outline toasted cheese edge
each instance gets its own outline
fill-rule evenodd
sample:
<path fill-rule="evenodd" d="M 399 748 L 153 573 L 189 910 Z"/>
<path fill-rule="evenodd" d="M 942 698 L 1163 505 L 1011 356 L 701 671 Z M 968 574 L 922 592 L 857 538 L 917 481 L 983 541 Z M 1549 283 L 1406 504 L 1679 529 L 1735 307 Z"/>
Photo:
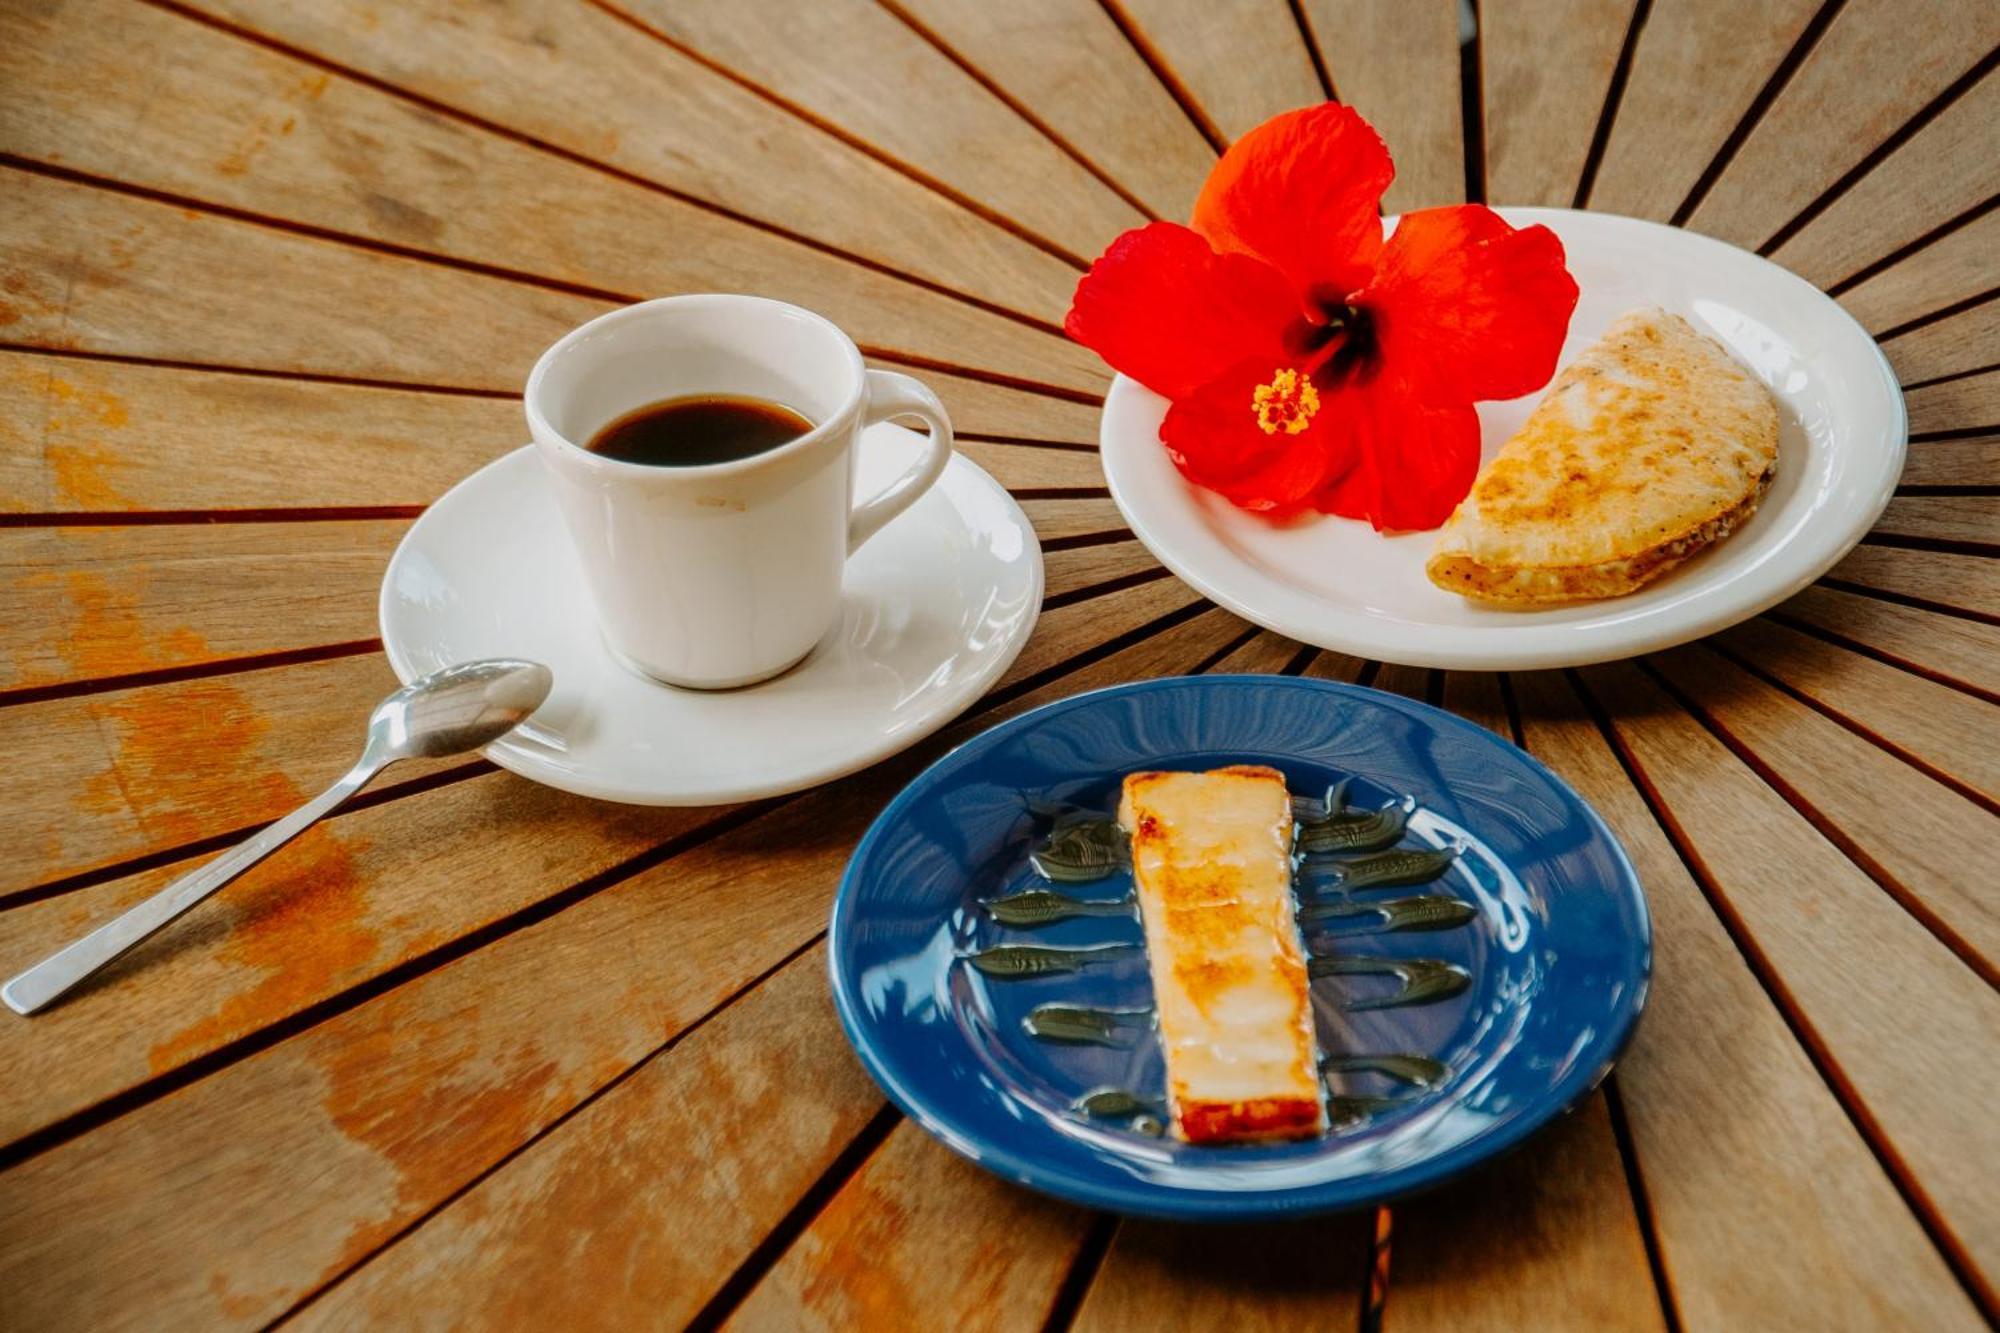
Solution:
<path fill-rule="evenodd" d="M 1168 1044 L 1168 1101 L 1174 1135 L 1190 1143 L 1253 1142 L 1307 1137 L 1323 1132 L 1328 1124 L 1318 1077 L 1318 1049 L 1304 960 L 1304 944 L 1293 919 L 1289 939 L 1280 941 L 1283 951 L 1296 960 L 1301 1008 L 1301 1037 L 1304 1042 L 1313 1091 L 1310 1095 L 1262 1097 L 1228 1100 L 1181 1096 Z M 1156 988 L 1169 943 L 1163 924 L 1145 910 L 1148 888 L 1140 872 L 1139 844 L 1151 834 L 1142 802 L 1145 788 L 1163 778 L 1189 775 L 1185 772 L 1153 770 L 1126 776 L 1117 818 L 1133 837 L 1135 880 Z M 1283 794 L 1283 825 L 1288 838 L 1291 820 L 1289 792 L 1282 773 L 1262 765 L 1233 765 L 1192 776 L 1222 775 L 1270 779 Z M 1286 877 L 1287 915 L 1290 919 L 1290 868 L 1287 854 Z"/>

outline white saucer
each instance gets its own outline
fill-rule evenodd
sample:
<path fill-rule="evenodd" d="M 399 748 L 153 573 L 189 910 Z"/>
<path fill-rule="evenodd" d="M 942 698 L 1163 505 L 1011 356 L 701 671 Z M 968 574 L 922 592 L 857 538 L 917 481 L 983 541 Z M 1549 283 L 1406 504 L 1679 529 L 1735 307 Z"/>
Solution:
<path fill-rule="evenodd" d="M 1029 521 L 1009 494 L 968 458 L 955 456 L 938 484 L 850 559 L 837 626 L 803 663 L 775 680 L 727 693 L 681 690 L 648 680 L 615 662 L 601 638 L 575 556 L 537 458 L 523 447 L 465 479 L 427 510 L 402 541 L 385 575 L 378 612 L 388 659 L 405 682 L 451 663 L 494 656 L 524 657 L 552 667 L 552 696 L 521 729 L 484 751 L 495 763 L 530 779 L 586 796 L 653 805 L 708 805 L 782 794 L 842 776 L 903 749 L 949 721 L 992 686 L 1023 647 L 1039 612 L 1044 580 L 1040 548 Z M 923 442 L 900 427 L 870 427 L 857 449 L 857 491 L 878 491 L 909 465 Z"/>
<path fill-rule="evenodd" d="M 1543 223 L 1559 234 L 1581 293 L 1561 360 L 1566 365 L 1625 310 L 1661 305 L 1722 342 L 1773 390 L 1782 412 L 1778 476 L 1754 518 L 1729 539 L 1631 596 L 1544 610 L 1512 611 L 1481 606 L 1434 587 L 1422 571 L 1435 534 L 1379 535 L 1367 523 L 1329 516 L 1277 527 L 1185 482 L 1157 439 L 1166 401 L 1121 375 L 1107 398 L 1101 429 L 1102 459 L 1112 494 L 1134 532 L 1165 565 L 1215 602 L 1269 629 L 1318 646 L 1405 665 L 1494 670 L 1580 665 L 1653 651 L 1719 630 L 1780 602 L 1824 574 L 1873 525 L 1901 476 L 1908 426 L 1896 378 L 1871 338 L 1838 304 L 1804 281 L 1758 256 L 1696 233 L 1623 217 L 1559 209 L 1498 209 L 1515 226 Z M 1479 405 L 1483 450 L 1488 458 L 1524 422 L 1540 391 L 1515 401 Z"/>

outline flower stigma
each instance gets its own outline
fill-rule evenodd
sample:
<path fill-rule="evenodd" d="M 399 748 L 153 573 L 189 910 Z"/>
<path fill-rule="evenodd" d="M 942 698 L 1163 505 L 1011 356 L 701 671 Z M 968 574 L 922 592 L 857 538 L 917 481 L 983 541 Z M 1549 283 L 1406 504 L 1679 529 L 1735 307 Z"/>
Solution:
<path fill-rule="evenodd" d="M 1282 368 L 1275 371 L 1270 383 L 1258 385 L 1253 392 L 1252 409 L 1260 429 L 1268 436 L 1281 430 L 1288 435 L 1298 434 L 1306 430 L 1320 406 L 1320 397 L 1310 378 L 1291 368 Z"/>

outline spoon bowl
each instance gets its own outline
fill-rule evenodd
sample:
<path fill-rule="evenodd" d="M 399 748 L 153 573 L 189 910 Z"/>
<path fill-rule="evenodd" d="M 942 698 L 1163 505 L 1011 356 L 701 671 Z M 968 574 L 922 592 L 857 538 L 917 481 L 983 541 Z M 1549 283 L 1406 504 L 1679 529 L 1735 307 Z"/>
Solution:
<path fill-rule="evenodd" d="M 406 685 L 380 702 L 370 717 L 367 753 L 384 764 L 407 758 L 436 758 L 480 749 L 517 727 L 546 700 L 554 682 L 551 670 L 542 664 L 517 659 L 493 659 L 447 666 Z"/>

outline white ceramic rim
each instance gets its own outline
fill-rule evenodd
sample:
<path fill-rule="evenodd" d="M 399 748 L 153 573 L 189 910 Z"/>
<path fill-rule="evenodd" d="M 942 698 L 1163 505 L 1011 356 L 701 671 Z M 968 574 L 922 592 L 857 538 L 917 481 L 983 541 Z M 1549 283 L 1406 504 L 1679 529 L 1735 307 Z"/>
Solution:
<path fill-rule="evenodd" d="M 1702 586 L 1687 601 L 1620 616 L 1620 599 L 1606 599 L 1603 618 L 1534 624 L 1538 611 L 1511 612 L 1524 622 L 1517 625 L 1478 627 L 1397 623 L 1323 602 L 1249 564 L 1208 528 L 1190 503 L 1155 497 L 1132 469 L 1131 450 L 1162 447 L 1156 438 L 1139 442 L 1112 431 L 1112 422 L 1150 392 L 1121 373 L 1107 396 L 1100 426 L 1100 458 L 1114 502 L 1137 537 L 1168 569 L 1211 600 L 1262 627 L 1311 645 L 1402 665 L 1460 670 L 1521 670 L 1583 665 L 1632 657 L 1690 641 L 1752 617 L 1809 586 L 1841 559 L 1875 523 L 1897 486 L 1907 453 L 1907 414 L 1898 380 L 1878 345 L 1850 314 L 1820 290 L 1771 261 L 1711 237 L 1646 220 L 1584 210 L 1503 206 L 1495 210 L 1516 227 L 1584 218 L 1658 231 L 1672 243 L 1709 251 L 1733 264 L 1749 259 L 1818 304 L 1826 318 L 1868 350 L 1888 417 L 1872 441 L 1881 446 L 1872 470 L 1863 458 L 1826 515 L 1845 522 L 1807 526 L 1773 551 L 1755 575 Z M 1594 638 L 1577 634 L 1584 625 L 1599 631 Z"/>
<path fill-rule="evenodd" d="M 730 293 L 696 293 L 657 298 L 626 305 L 595 317 L 564 334 L 538 357 L 525 383 L 522 400 L 531 433 L 543 432 L 590 467 L 615 475 L 658 476 L 661 470 L 655 466 L 595 453 L 552 426 L 540 408 L 541 384 L 550 366 L 585 340 L 606 335 L 623 323 L 643 322 L 666 313 L 685 312 L 691 319 L 724 306 L 762 306 L 768 314 L 812 325 L 829 336 L 839 349 L 851 382 L 838 407 L 807 432 L 774 449 L 734 460 L 673 468 L 674 477 L 692 481 L 748 472 L 810 447 L 837 429 L 849 429 L 861 409 L 868 383 L 866 364 L 853 340 L 833 322 L 809 309 L 767 297 Z"/>

